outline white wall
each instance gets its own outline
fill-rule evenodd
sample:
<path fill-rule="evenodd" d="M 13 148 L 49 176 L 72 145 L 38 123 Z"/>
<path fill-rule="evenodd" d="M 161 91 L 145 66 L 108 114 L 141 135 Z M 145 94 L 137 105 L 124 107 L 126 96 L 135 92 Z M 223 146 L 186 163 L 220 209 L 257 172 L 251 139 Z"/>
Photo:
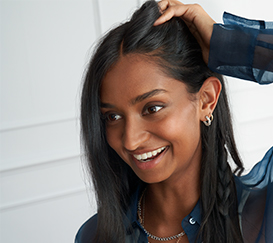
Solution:
<path fill-rule="evenodd" d="M 25 242 L 73 242 L 78 227 L 97 210 L 92 192 L 87 196 L 82 165 L 80 160 L 79 137 L 79 93 L 82 74 L 89 57 L 92 44 L 103 33 L 115 24 L 127 18 L 143 0 L 51 0 L 1 0 L 0 5 L 0 77 L 1 83 L 0 92 L 0 113 L 1 117 L 0 128 L 1 143 L 0 152 L 0 241 L 12 243 Z M 248 169 L 263 156 L 264 152 L 272 145 L 273 126 L 273 86 L 260 86 L 244 81 L 229 78 L 230 95 L 234 116 L 236 135 L 242 156 Z M 259 4 L 245 0 L 216 1 L 200 0 L 199 2 L 217 22 L 221 22 L 221 17 L 224 10 L 246 17 L 273 20 L 272 15 L 273 1 L 261 0 Z"/>

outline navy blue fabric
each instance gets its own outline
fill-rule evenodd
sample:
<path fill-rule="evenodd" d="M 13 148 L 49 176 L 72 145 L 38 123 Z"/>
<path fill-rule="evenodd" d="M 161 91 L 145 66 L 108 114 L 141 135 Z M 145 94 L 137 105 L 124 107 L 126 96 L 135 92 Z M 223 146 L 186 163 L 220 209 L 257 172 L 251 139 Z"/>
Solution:
<path fill-rule="evenodd" d="M 214 26 L 210 44 L 210 48 L 209 61 L 208 65 L 211 70 L 226 75 L 257 82 L 260 84 L 267 84 L 273 82 L 273 22 L 267 22 L 256 20 L 251 20 L 239 17 L 228 13 L 224 13 L 223 18 L 225 24 L 215 24 Z"/>
<path fill-rule="evenodd" d="M 238 206 L 238 210 L 241 228 L 244 237 L 246 242 L 253 242 L 260 243 L 264 242 L 269 243 L 273 242 L 273 146 L 266 154 L 262 160 L 253 167 L 249 174 L 241 177 L 234 176 L 237 190 Z M 124 221 L 127 237 L 133 237 L 134 241 L 130 240 L 132 238 L 125 242 L 138 242 L 136 243 L 148 242 L 148 239 L 137 219 L 137 205 L 141 192 L 138 190 L 132 197 L 132 203 L 128 210 L 127 215 L 128 218 Z M 200 202 L 198 202 L 190 214 L 183 219 L 181 223 L 190 243 L 194 243 L 198 233 L 201 222 L 201 213 Z M 97 215 L 95 215 L 84 224 L 77 233 L 75 243 L 88 243 L 93 242 L 97 225 Z M 133 233 L 138 230 L 139 233 L 135 238 Z"/>
<path fill-rule="evenodd" d="M 75 243 L 89 243 L 94 242 L 97 226 L 97 214 L 95 214 L 95 215 L 85 222 L 78 231 L 78 232 L 75 239 Z"/>

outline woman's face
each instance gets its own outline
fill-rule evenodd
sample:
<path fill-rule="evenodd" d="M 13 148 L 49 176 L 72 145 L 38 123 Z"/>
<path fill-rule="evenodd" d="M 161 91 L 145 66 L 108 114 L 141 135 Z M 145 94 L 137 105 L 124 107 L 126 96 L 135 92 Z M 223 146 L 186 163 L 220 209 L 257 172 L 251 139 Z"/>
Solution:
<path fill-rule="evenodd" d="M 200 167 L 201 153 L 200 123 L 201 117 L 198 99 L 198 93 L 193 100 L 193 95 L 188 93 L 185 84 L 172 78 L 168 77 L 161 72 L 157 65 L 137 54 L 132 54 L 122 57 L 107 74 L 102 82 L 101 91 L 101 110 L 106 119 L 106 133 L 108 143 L 133 170 L 140 179 L 148 183 L 154 183 L 161 182 L 172 179 L 176 180 L 184 176 L 194 176 Z"/>

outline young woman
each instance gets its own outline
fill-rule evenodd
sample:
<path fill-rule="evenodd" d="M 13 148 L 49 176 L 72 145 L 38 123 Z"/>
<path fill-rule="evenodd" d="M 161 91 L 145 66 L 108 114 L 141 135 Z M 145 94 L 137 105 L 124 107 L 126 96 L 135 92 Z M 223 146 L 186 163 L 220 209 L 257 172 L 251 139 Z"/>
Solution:
<path fill-rule="evenodd" d="M 197 5 L 184 5 L 176 1 L 163 1 L 158 4 L 150 0 L 134 13 L 130 21 L 110 31 L 99 44 L 88 68 L 83 88 L 81 114 L 83 142 L 97 197 L 98 213 L 84 224 L 79 231 L 76 238 L 76 243 L 95 242 L 153 242 L 166 241 L 171 243 L 196 242 L 273 242 L 272 226 L 273 222 L 272 207 L 273 203 L 272 194 L 273 166 L 272 151 L 258 164 L 248 176 L 240 177 L 243 168 L 235 144 L 224 82 L 222 76 L 210 70 L 206 64 L 217 63 L 211 54 L 210 45 L 217 36 L 213 31 L 214 21 Z M 266 69 L 267 75 L 258 75 L 260 82 L 268 82 L 272 69 Z M 237 166 L 234 175 L 227 161 L 229 154 Z M 225 72 L 226 65 L 212 66 L 210 68 Z"/>

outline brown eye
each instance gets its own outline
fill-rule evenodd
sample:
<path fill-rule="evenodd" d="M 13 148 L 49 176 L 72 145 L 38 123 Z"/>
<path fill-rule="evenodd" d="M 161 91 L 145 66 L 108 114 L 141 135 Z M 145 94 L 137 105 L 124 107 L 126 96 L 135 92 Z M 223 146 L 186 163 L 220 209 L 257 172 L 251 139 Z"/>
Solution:
<path fill-rule="evenodd" d="M 147 107 L 144 112 L 144 115 L 152 114 L 157 112 L 161 110 L 163 107 L 164 106 L 155 105 L 153 106 Z"/>
<path fill-rule="evenodd" d="M 117 114 L 111 113 L 110 114 L 106 114 L 106 116 L 105 116 L 107 120 L 107 121 L 111 122 L 116 121 L 122 118 L 121 117 L 121 116 Z"/>

